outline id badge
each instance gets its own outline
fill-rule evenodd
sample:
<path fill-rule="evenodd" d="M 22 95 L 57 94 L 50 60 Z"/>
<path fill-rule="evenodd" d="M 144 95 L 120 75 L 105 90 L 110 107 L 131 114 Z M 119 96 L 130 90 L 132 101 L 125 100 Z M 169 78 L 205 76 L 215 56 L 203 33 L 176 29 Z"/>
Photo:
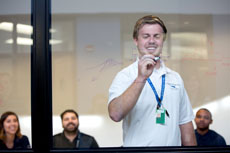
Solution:
<path fill-rule="evenodd" d="M 156 119 L 156 124 L 165 124 L 165 118 L 166 110 L 162 108 L 158 109 L 156 111 L 157 114 Z"/>

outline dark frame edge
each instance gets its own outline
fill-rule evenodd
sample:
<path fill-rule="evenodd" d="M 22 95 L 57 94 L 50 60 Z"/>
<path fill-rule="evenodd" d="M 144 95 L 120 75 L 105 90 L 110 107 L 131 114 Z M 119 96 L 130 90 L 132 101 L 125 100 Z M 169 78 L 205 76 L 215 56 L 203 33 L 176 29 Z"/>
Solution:
<path fill-rule="evenodd" d="M 32 148 L 33 152 L 50 152 L 52 145 L 52 66 L 51 48 L 49 42 L 51 36 L 50 32 L 51 22 L 51 0 L 31 0 L 31 7 L 32 10 L 31 15 L 31 23 L 33 27 L 33 36 L 32 34 L 33 43 L 31 51 L 31 112 L 32 134 Z"/>

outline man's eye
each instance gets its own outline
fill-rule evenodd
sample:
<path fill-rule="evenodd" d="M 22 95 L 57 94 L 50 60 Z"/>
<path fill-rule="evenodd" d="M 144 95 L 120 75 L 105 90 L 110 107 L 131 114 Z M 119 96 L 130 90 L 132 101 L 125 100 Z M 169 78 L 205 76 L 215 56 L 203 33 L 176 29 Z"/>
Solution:
<path fill-rule="evenodd" d="M 148 38 L 150 36 L 146 35 L 143 35 L 143 38 Z"/>
<path fill-rule="evenodd" d="M 159 34 L 155 35 L 155 38 L 159 39 L 161 36 L 162 35 Z"/>

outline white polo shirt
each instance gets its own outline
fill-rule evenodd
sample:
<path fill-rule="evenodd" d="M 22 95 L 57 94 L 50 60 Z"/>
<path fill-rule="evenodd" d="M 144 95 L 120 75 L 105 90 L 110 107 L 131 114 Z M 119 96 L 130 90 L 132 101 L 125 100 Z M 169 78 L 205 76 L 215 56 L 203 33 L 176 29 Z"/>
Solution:
<path fill-rule="evenodd" d="M 194 116 L 193 112 L 188 96 L 184 87 L 183 81 L 178 73 L 167 68 L 161 60 L 161 67 L 157 71 L 155 68 L 150 78 L 152 82 L 155 87 L 158 94 L 160 97 L 161 91 L 162 74 L 166 74 L 165 79 L 165 88 L 164 95 L 162 103 L 164 107 L 168 112 L 170 117 L 166 117 L 166 121 L 164 125 L 160 124 L 156 124 L 156 110 L 157 102 L 153 91 L 147 81 L 136 104 L 132 110 L 127 114 L 123 120 L 123 135 L 124 147 L 133 146 L 181 146 L 181 135 L 179 125 L 187 123 L 193 120 Z M 125 68 L 117 74 L 110 87 L 109 92 L 109 103 L 115 98 L 121 95 L 133 82 L 136 78 L 138 73 L 138 59 L 136 62 Z"/>

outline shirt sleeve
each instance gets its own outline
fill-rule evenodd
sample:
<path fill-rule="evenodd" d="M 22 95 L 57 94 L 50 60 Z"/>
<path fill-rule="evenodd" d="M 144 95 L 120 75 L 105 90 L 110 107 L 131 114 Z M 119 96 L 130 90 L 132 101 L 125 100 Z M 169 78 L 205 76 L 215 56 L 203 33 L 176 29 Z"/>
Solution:
<path fill-rule="evenodd" d="M 193 110 L 191 104 L 187 93 L 185 87 L 184 89 L 184 84 L 182 78 L 181 80 L 181 84 L 182 86 L 181 91 L 182 89 L 181 93 L 180 108 L 179 113 L 180 111 L 179 120 L 179 124 L 181 125 L 189 122 L 193 120 L 194 118 Z"/>
<path fill-rule="evenodd" d="M 121 72 L 119 72 L 114 79 L 109 89 L 109 98 L 108 103 L 109 103 L 115 98 L 120 96 L 131 84 L 133 82 L 132 79 L 129 78 L 128 75 L 125 74 Z"/>

